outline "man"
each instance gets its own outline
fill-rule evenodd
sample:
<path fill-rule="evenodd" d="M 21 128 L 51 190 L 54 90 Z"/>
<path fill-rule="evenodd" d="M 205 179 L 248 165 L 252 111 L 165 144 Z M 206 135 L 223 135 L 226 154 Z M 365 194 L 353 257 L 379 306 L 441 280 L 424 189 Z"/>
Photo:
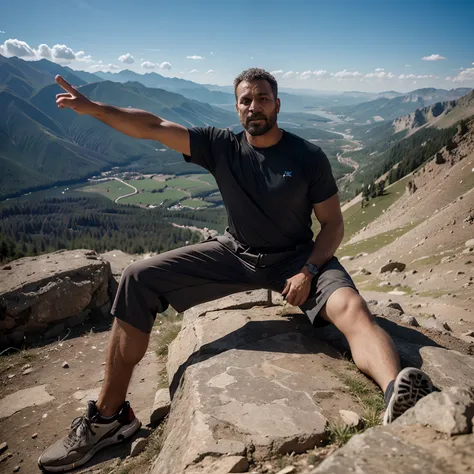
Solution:
<path fill-rule="evenodd" d="M 279 128 L 277 124 L 280 102 L 275 78 L 263 69 L 250 69 L 241 73 L 235 80 L 236 109 L 245 131 L 238 134 L 209 127 L 188 129 L 142 110 L 119 108 L 91 101 L 57 75 L 56 81 L 68 92 L 56 95 L 58 108 L 70 108 L 81 114 L 88 114 L 132 137 L 156 140 L 184 155 L 185 160 L 203 166 L 216 178 L 228 213 L 229 227 L 224 235 L 131 264 L 124 271 L 111 312 L 116 317 L 110 335 L 104 383 L 98 402 L 90 401 L 85 415 L 75 420 L 69 435 L 52 446 L 39 459 L 39 466 L 52 472 L 70 469 L 85 463 L 99 449 L 131 436 L 141 426 L 125 399 L 133 369 L 146 352 L 155 315 L 172 305 L 179 313 L 192 306 L 236 292 L 260 288 L 281 292 L 289 304 L 300 307 L 314 324 L 331 323 L 340 329 L 349 342 L 353 358 L 359 369 L 374 379 L 385 392 L 387 407 L 384 422 L 389 423 L 433 389 L 430 379 L 418 369 L 410 368 L 400 371 L 399 359 L 391 339 L 375 322 L 349 275 L 334 255 L 343 237 L 343 222 L 337 188 L 328 159 L 319 147 Z M 311 211 L 321 223 L 321 230 L 314 242 L 311 227 Z"/>

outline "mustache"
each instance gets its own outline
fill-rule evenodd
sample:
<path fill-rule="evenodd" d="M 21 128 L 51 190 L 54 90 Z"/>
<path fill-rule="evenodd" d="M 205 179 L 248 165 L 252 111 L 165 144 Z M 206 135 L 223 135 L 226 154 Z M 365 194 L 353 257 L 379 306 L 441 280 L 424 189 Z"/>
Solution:
<path fill-rule="evenodd" d="M 247 117 L 247 118 L 246 122 L 248 123 L 253 120 L 267 120 L 267 117 L 263 115 L 253 115 L 255 116 Z"/>

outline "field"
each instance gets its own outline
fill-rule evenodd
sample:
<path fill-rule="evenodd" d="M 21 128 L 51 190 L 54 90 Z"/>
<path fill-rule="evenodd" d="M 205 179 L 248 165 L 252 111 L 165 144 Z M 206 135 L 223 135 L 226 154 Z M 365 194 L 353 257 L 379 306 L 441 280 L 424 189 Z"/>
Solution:
<path fill-rule="evenodd" d="M 405 177 L 386 189 L 384 195 L 370 200 L 369 205 L 362 210 L 360 203 L 356 204 L 345 211 L 343 214 L 345 226 L 345 232 L 344 239 L 342 244 L 346 243 L 351 237 L 365 226 L 377 218 L 404 194 L 406 184 L 410 177 Z"/>
<path fill-rule="evenodd" d="M 154 189 L 161 189 L 166 187 L 166 186 L 165 182 L 161 182 L 151 179 L 144 179 L 142 180 L 124 180 L 126 183 L 137 188 L 140 191 L 150 191 Z"/>
<path fill-rule="evenodd" d="M 114 201 L 119 197 L 133 191 L 129 186 L 127 186 L 120 182 L 115 180 L 110 180 L 95 184 L 87 185 L 80 189 L 80 191 L 100 194 Z"/>
<path fill-rule="evenodd" d="M 161 192 L 154 193 L 150 192 L 143 192 L 134 195 L 120 200 L 119 203 L 126 204 L 159 205 L 164 201 L 168 201 L 165 205 L 170 205 L 173 203 L 185 198 L 189 197 L 189 195 L 182 191 L 176 189 L 168 188 Z"/>

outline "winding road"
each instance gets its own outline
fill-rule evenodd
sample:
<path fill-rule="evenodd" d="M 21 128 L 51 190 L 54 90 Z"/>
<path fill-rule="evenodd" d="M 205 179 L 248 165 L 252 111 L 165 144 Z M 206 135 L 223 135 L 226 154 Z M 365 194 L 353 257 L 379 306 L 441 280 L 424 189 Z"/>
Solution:
<path fill-rule="evenodd" d="M 138 194 L 138 189 L 135 187 L 125 182 L 119 178 L 114 177 L 113 179 L 118 181 L 122 183 L 127 186 L 131 187 L 131 188 L 135 191 L 121 196 L 117 198 L 114 202 L 117 203 L 120 199 L 128 197 L 133 195 Z"/>

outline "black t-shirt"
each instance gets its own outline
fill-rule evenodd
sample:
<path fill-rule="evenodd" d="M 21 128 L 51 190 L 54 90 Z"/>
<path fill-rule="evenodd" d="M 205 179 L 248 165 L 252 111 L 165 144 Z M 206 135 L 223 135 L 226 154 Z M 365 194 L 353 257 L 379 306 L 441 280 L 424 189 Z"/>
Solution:
<path fill-rule="evenodd" d="M 281 140 L 271 147 L 257 148 L 248 143 L 245 132 L 235 134 L 228 129 L 218 129 L 214 127 L 196 127 L 189 129 L 191 156 L 184 155 L 186 161 L 194 163 L 205 168 L 215 177 L 227 211 L 229 231 L 238 241 L 251 247 L 278 249 L 306 243 L 312 241 L 311 218 L 313 204 L 324 201 L 338 192 L 329 161 L 324 153 L 319 147 L 304 139 L 284 130 Z"/>

